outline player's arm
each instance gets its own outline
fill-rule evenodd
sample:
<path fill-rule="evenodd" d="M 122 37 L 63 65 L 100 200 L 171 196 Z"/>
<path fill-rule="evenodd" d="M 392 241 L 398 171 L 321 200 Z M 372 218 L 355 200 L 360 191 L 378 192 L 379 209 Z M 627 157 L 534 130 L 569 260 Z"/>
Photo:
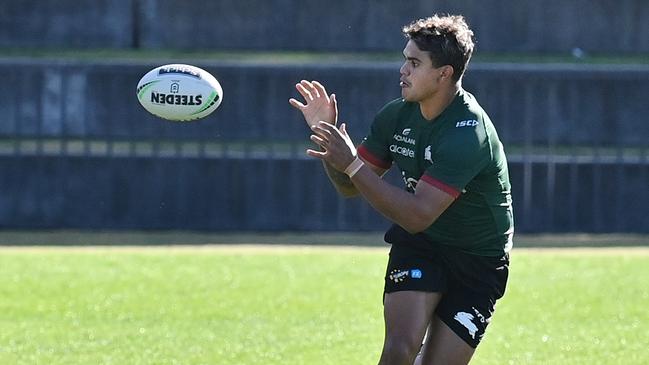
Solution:
<path fill-rule="evenodd" d="M 301 111 L 308 126 L 312 129 L 320 120 L 336 126 L 338 116 L 337 103 L 335 94 L 329 95 L 323 85 L 317 81 L 311 81 L 303 80 L 296 84 L 296 89 L 303 98 L 304 102 L 299 101 L 293 98 L 289 99 L 290 105 Z M 357 196 L 358 192 L 347 175 L 337 170 L 323 159 L 323 165 L 328 177 L 338 192 L 345 197 L 350 197 Z M 382 176 L 386 170 L 369 164 L 368 165 L 377 175 Z"/>
<path fill-rule="evenodd" d="M 348 175 L 343 172 L 336 170 L 334 167 L 324 160 L 322 162 L 328 177 L 332 184 L 341 195 L 347 198 L 357 196 L 359 195 L 359 191 L 351 180 Z M 366 166 L 370 168 L 377 176 L 382 176 L 387 170 L 376 166 L 364 160 L 359 156 Z"/>
<path fill-rule="evenodd" d="M 356 151 L 346 131 L 344 123 L 338 128 L 328 123 L 320 123 L 314 128 L 311 140 L 321 147 L 321 151 L 307 150 L 307 154 L 325 161 L 335 169 L 348 175 L 353 184 L 361 195 L 379 212 L 411 233 L 421 232 L 430 226 L 452 203 L 459 194 L 456 190 L 432 179 L 424 178 L 420 179 L 413 194 L 387 183 L 364 162 L 356 160 Z"/>
<path fill-rule="evenodd" d="M 450 206 L 459 194 L 450 189 L 441 188 L 432 184 L 424 179 L 419 180 L 414 194 L 409 193 L 388 183 L 372 172 L 365 164 L 350 179 L 362 195 L 373 207 L 387 218 L 412 233 L 421 232 L 427 228 Z"/>

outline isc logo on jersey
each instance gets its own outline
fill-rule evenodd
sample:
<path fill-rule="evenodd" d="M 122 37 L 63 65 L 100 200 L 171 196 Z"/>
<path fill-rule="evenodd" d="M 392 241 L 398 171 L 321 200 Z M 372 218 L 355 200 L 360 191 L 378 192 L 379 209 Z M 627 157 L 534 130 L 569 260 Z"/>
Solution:
<path fill-rule="evenodd" d="M 480 123 L 476 120 L 463 120 L 465 121 L 460 121 L 456 123 L 456 128 L 463 127 L 473 127 L 478 125 Z"/>

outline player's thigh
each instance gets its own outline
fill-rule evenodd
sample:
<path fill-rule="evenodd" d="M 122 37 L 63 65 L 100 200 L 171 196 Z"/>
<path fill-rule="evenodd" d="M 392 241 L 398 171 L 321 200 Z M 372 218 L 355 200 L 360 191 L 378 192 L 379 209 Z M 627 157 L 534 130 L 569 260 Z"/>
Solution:
<path fill-rule="evenodd" d="M 414 291 L 397 291 L 399 292 L 386 293 L 384 299 L 384 316 L 386 331 L 386 340 L 395 340 L 411 342 L 415 345 L 420 344 L 432 317 L 435 309 L 441 298 L 441 293 Z"/>
<path fill-rule="evenodd" d="M 463 365 L 468 364 L 476 349 L 472 347 L 445 324 L 437 315 L 433 315 L 431 320 L 428 334 L 422 350 L 421 355 L 416 364 L 421 365 Z"/>
<path fill-rule="evenodd" d="M 384 301 L 384 314 L 386 329 L 386 349 L 395 346 L 400 350 L 419 350 L 427 326 L 436 308 L 447 285 L 447 278 L 444 268 L 429 251 L 414 248 L 399 244 L 393 244 L 391 249 L 385 276 Z"/>

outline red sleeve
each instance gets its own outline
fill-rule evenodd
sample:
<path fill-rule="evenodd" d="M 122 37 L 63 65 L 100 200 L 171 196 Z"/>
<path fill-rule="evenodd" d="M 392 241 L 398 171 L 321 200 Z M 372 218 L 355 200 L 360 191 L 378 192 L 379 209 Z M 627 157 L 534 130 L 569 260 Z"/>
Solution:
<path fill-rule="evenodd" d="M 428 175 L 424 174 L 423 176 L 422 174 L 421 180 L 443 191 L 457 199 L 460 195 L 462 193 L 455 188 L 446 184 L 443 182 Z"/>
<path fill-rule="evenodd" d="M 380 168 L 388 170 L 392 165 L 391 161 L 387 161 L 380 159 L 370 152 L 364 145 L 360 145 L 357 149 L 357 153 L 366 161 Z"/>

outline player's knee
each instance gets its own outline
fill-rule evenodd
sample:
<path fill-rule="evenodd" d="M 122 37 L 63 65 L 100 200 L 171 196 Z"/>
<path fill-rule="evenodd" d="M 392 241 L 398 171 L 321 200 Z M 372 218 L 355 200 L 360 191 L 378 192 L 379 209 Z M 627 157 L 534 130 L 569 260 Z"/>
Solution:
<path fill-rule="evenodd" d="M 421 341 L 399 337 L 397 338 L 389 338 L 385 340 L 382 357 L 383 358 L 388 361 L 385 363 L 392 364 L 413 364 L 414 361 L 421 347 Z"/>

